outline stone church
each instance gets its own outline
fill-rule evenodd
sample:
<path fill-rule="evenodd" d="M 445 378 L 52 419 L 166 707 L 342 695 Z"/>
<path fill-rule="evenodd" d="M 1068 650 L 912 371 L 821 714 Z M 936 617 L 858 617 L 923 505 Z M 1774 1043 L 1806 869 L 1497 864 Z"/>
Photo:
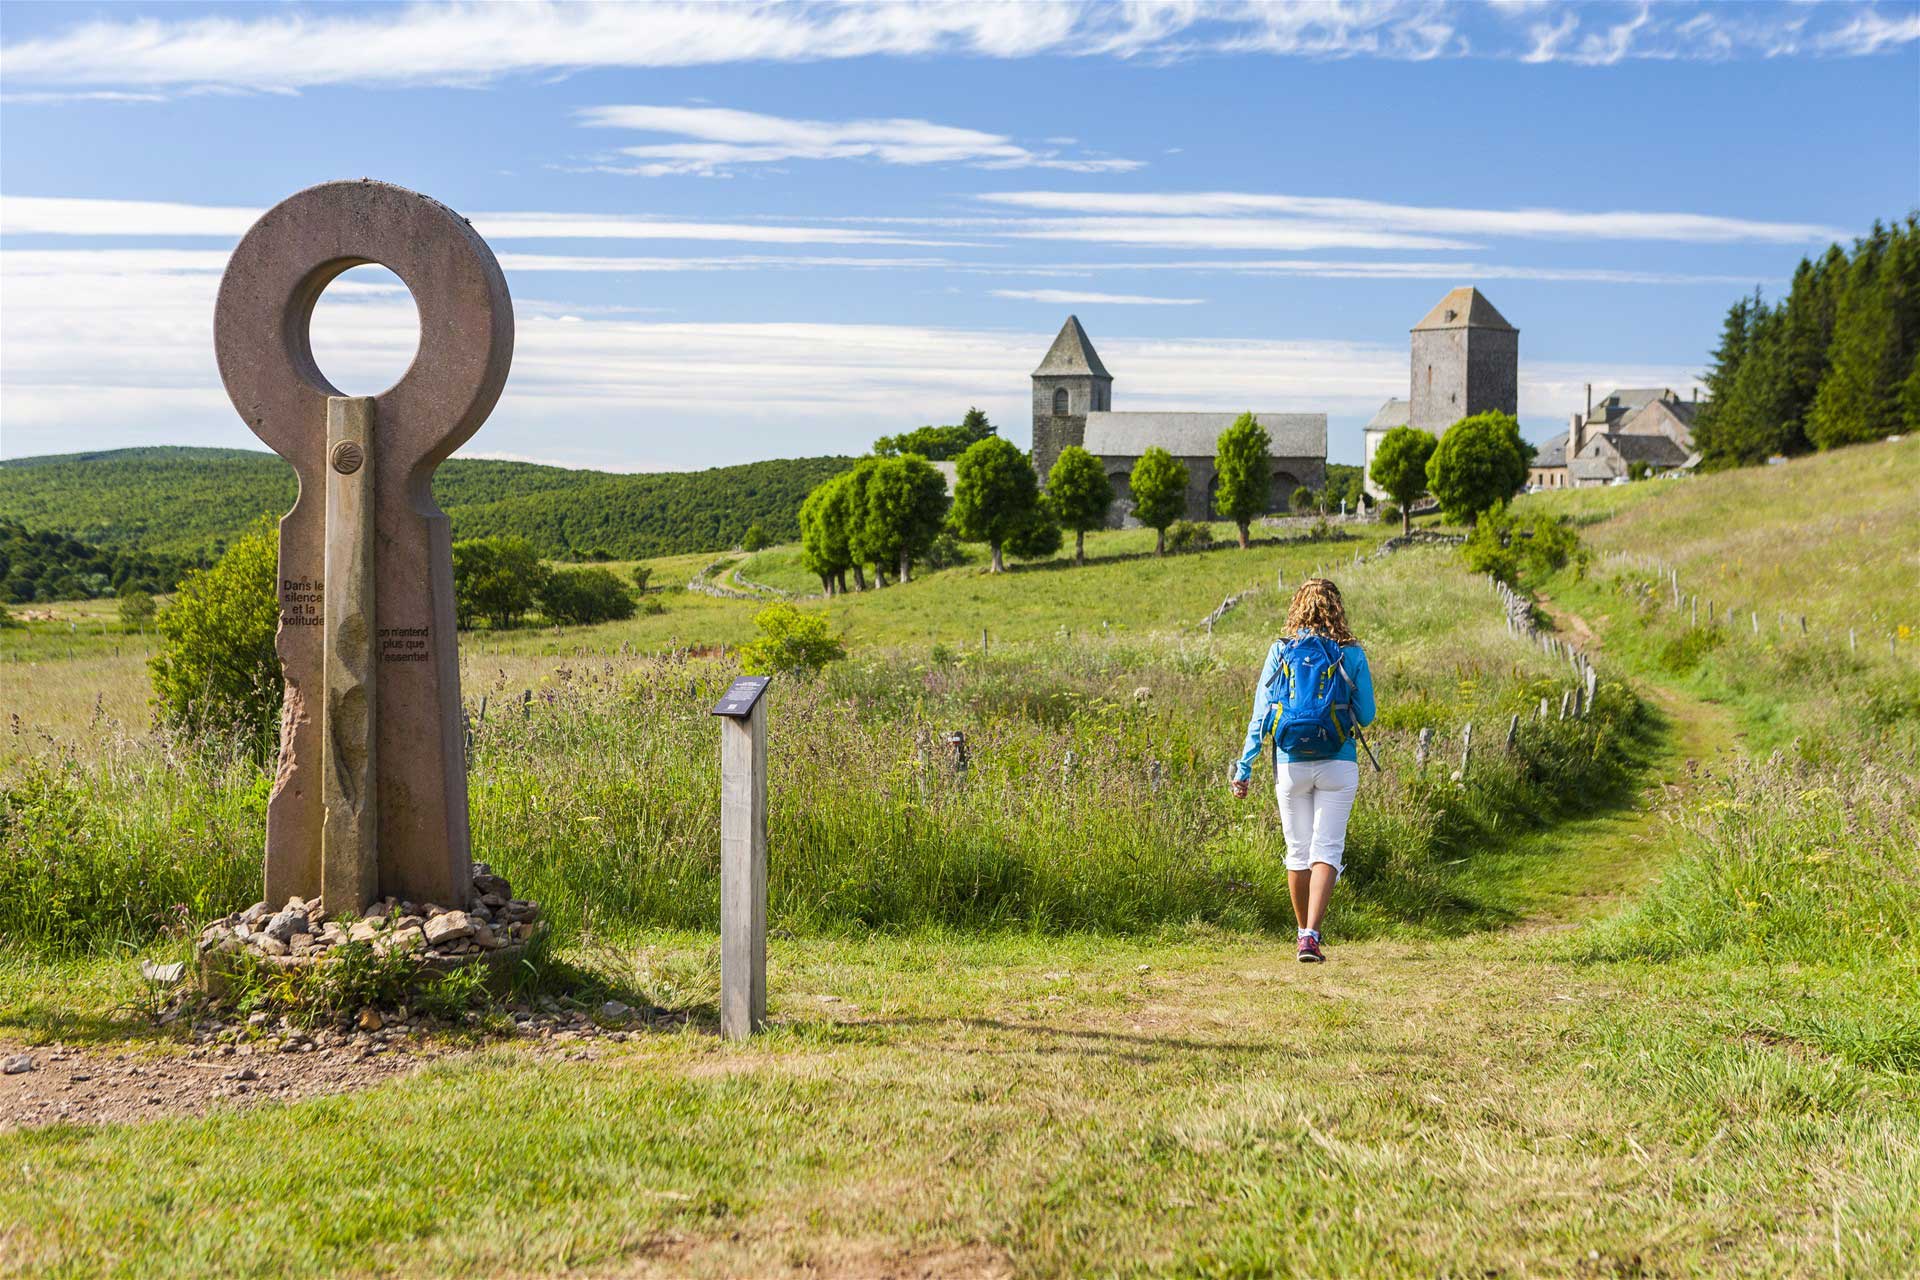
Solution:
<path fill-rule="evenodd" d="M 1134 526 L 1129 481 L 1133 465 L 1147 449 L 1158 445 L 1188 468 L 1187 519 L 1219 519 L 1214 503 L 1217 486 L 1214 462 L 1216 438 L 1239 417 L 1238 412 L 1114 412 L 1111 406 L 1113 377 L 1103 365 L 1078 318 L 1070 315 L 1038 368 L 1032 374 L 1032 458 L 1043 482 L 1063 449 L 1078 444 L 1100 459 L 1116 491 L 1109 523 L 1116 527 Z M 1328 416 L 1324 413 L 1256 412 L 1254 417 L 1270 436 L 1273 477 L 1269 510 L 1287 512 L 1295 488 L 1325 485 Z"/>
<path fill-rule="evenodd" d="M 1388 399 L 1364 430 L 1364 464 L 1369 473 L 1381 439 L 1392 429 L 1406 424 L 1439 436 L 1461 418 L 1492 410 L 1517 416 L 1518 332 L 1474 286 L 1454 288 L 1411 330 L 1409 399 Z M 1368 475 L 1365 481 L 1366 492 L 1377 501 L 1385 497 Z"/>

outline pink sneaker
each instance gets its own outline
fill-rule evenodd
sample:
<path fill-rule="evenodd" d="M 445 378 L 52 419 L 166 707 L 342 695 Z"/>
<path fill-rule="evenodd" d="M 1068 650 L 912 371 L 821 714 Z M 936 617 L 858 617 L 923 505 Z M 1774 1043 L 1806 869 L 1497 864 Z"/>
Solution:
<path fill-rule="evenodd" d="M 1316 963 L 1323 962 L 1325 958 L 1318 940 L 1310 935 L 1299 937 L 1297 949 L 1297 960 L 1302 963 Z"/>

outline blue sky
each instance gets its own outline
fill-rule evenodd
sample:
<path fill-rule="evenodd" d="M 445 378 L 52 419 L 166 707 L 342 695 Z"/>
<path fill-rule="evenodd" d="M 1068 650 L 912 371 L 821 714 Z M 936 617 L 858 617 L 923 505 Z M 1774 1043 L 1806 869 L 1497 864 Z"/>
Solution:
<path fill-rule="evenodd" d="M 1450 286 L 1476 283 L 1521 331 L 1523 426 L 1538 440 L 1562 428 L 1587 384 L 1693 386 L 1730 300 L 1757 285 L 1777 293 L 1800 257 L 1920 206 L 1920 4 L 1452 4 L 1418 0 L 1351 0 L 1343 4 L 933 5 L 5 5 L 0 41 L 0 457 L 152 443 L 257 445 L 220 391 L 211 344 L 211 302 L 227 252 L 260 209 L 316 180 L 373 175 L 427 192 L 471 217 L 505 265 L 519 316 L 515 370 L 498 410 L 465 452 L 618 469 L 678 468 L 864 448 L 874 436 L 984 408 L 1023 447 L 1028 441 L 1027 377 L 1068 312 L 1079 314 L 1115 376 L 1114 408 L 1327 411 L 1335 461 L 1358 461 L 1360 424 L 1407 383 L 1406 331 Z M 314 323 L 321 366 L 347 391 L 377 392 L 402 369 L 413 342 L 411 303 L 391 276 L 365 268 L 335 284 Z"/>

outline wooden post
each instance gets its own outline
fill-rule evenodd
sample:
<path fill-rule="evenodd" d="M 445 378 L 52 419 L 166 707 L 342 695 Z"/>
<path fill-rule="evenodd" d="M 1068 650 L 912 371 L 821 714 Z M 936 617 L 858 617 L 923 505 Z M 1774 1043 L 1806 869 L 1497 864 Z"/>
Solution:
<path fill-rule="evenodd" d="M 1850 652 L 1857 652 L 1857 642 L 1856 633 L 1854 628 L 1849 628 L 1849 646 Z"/>
<path fill-rule="evenodd" d="M 322 606 L 323 750 L 321 774 L 324 814 L 321 835 L 321 898 L 334 915 L 357 914 L 379 896 L 377 749 L 377 630 L 375 578 L 375 400 L 369 397 L 328 397 Z"/>
<path fill-rule="evenodd" d="M 1427 763 L 1433 731 L 1430 727 L 1423 727 L 1418 734 L 1416 749 L 1416 766 L 1423 768 Z"/>
<path fill-rule="evenodd" d="M 1538 705 L 1538 718 L 1542 720 L 1547 718 L 1549 706 L 1549 701 L 1547 697 L 1543 695 Z"/>
<path fill-rule="evenodd" d="M 1759 632 L 1757 616 L 1757 611 L 1750 611 L 1750 615 L 1753 635 L 1758 636 Z"/>
<path fill-rule="evenodd" d="M 1808 623 L 1805 615 L 1799 615 L 1800 630 L 1802 635 L 1808 634 Z"/>
<path fill-rule="evenodd" d="M 963 731 L 956 730 L 946 733 L 944 740 L 948 753 L 950 770 L 956 779 L 964 781 L 969 767 L 969 761 L 966 740 Z"/>
<path fill-rule="evenodd" d="M 1519 717 L 1518 713 L 1513 713 L 1510 718 L 1510 722 L 1505 741 L 1505 748 L 1510 754 L 1516 747 Z"/>
<path fill-rule="evenodd" d="M 1571 690 L 1563 691 L 1563 694 L 1559 709 L 1559 719 L 1563 721 L 1568 718 L 1572 694 Z"/>
<path fill-rule="evenodd" d="M 1462 741 L 1462 752 L 1460 770 L 1462 777 L 1466 776 L 1470 759 L 1473 730 L 1473 723 L 1468 721 L 1463 730 Z"/>
<path fill-rule="evenodd" d="M 720 715 L 722 779 L 721 830 L 721 1033 L 728 1039 L 743 1039 L 763 1026 L 766 1012 L 767 756 L 764 699 L 757 699 L 746 716 Z"/>
<path fill-rule="evenodd" d="M 1591 710 L 1597 686 L 1597 672 L 1593 667 L 1588 666 L 1585 673 L 1586 691 L 1585 705 L 1587 710 Z"/>
<path fill-rule="evenodd" d="M 1698 596 L 1690 596 L 1690 627 L 1698 628 Z"/>
<path fill-rule="evenodd" d="M 1070 791 L 1076 763 L 1076 754 L 1070 750 L 1065 753 L 1062 764 L 1062 791 Z"/>

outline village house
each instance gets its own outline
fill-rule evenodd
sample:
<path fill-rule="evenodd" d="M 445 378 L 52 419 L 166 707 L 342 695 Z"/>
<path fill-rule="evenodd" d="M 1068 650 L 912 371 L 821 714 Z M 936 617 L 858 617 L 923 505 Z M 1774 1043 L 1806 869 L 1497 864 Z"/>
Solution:
<path fill-rule="evenodd" d="M 1631 479 L 1636 473 L 1653 474 L 1693 468 L 1700 459 L 1693 442 L 1693 428 L 1702 405 L 1696 388 L 1685 401 L 1671 387 L 1616 389 L 1595 403 L 1588 387 L 1589 405 L 1586 414 L 1572 414 L 1568 433 L 1543 447 L 1534 472 L 1550 477 L 1546 480 L 1529 480 L 1541 487 L 1594 487 Z M 1545 458 L 1557 443 L 1560 447 L 1562 478 L 1555 484 Z"/>

